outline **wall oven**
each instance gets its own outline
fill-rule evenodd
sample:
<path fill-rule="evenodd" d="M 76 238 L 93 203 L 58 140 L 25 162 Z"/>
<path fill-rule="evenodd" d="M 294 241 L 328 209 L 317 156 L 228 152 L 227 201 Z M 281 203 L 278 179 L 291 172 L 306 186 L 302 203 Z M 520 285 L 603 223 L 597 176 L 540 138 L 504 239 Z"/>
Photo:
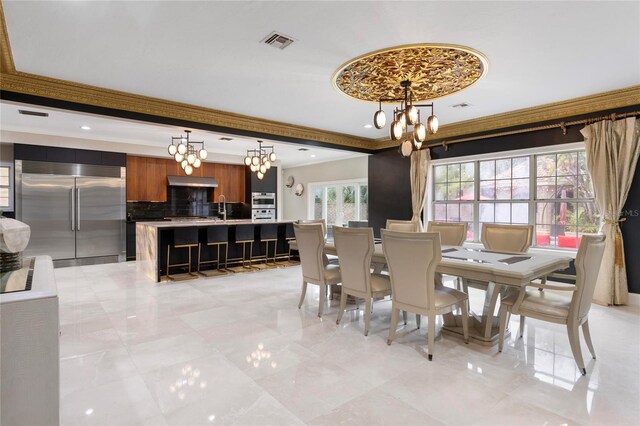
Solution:
<path fill-rule="evenodd" d="M 276 209 L 276 193 L 258 192 L 252 192 L 252 197 L 251 201 L 252 205 L 252 209 Z"/>
<path fill-rule="evenodd" d="M 276 218 L 275 209 L 252 209 L 252 220 L 255 221 L 264 221 L 275 220 Z"/>

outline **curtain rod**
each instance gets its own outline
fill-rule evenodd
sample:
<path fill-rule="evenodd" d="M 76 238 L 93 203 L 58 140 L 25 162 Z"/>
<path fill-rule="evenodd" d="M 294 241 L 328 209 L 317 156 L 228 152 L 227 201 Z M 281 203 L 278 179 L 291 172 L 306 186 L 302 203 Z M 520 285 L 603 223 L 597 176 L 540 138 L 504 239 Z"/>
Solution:
<path fill-rule="evenodd" d="M 635 111 L 631 112 L 623 113 L 620 114 L 614 113 L 604 116 L 594 117 L 566 122 L 564 121 L 558 123 L 533 127 L 509 131 L 495 133 L 484 135 L 439 142 L 425 145 L 424 148 L 440 147 L 444 147 L 446 152 L 448 149 L 448 145 L 483 139 L 512 135 L 556 128 L 561 128 L 564 136 L 567 134 L 567 127 L 580 124 L 591 124 L 598 121 L 609 120 L 614 121 L 619 118 L 623 118 L 640 115 L 640 111 Z"/>

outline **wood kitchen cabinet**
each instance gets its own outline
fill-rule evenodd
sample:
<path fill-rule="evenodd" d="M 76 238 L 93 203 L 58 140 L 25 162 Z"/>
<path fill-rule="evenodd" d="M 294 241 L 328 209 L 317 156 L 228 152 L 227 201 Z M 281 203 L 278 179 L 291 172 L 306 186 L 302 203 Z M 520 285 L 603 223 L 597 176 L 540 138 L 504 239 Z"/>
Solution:
<path fill-rule="evenodd" d="M 167 176 L 187 176 L 181 166 L 172 159 L 132 156 L 127 156 L 127 201 L 162 202 L 167 202 Z M 215 192 L 216 201 L 219 194 L 224 194 L 228 202 L 245 202 L 245 166 L 239 165 L 212 163 L 203 163 L 201 167 L 193 170 L 192 177 L 211 177 L 216 179 L 219 185 Z"/>
<path fill-rule="evenodd" d="M 147 190 L 147 158 L 145 157 L 127 156 L 126 187 L 126 195 L 127 201 L 148 201 Z"/>

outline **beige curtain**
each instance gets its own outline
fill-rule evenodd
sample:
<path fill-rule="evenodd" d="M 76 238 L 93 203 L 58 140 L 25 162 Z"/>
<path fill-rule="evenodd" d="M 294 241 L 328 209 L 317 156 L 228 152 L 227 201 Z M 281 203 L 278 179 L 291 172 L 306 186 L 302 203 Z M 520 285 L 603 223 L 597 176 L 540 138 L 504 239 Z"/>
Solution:
<path fill-rule="evenodd" d="M 429 149 L 424 149 L 422 150 L 414 151 L 411 156 L 411 166 L 410 171 L 412 202 L 412 221 L 416 221 L 420 223 L 421 230 L 423 229 L 420 215 L 424 207 L 426 190 L 428 185 L 428 172 L 430 161 L 431 161 Z"/>
<path fill-rule="evenodd" d="M 622 237 L 619 224 L 623 219 L 621 215 L 632 181 L 640 152 L 639 140 L 640 130 L 639 122 L 635 118 L 631 117 L 622 120 L 614 121 L 602 121 L 587 126 L 581 130 L 585 140 L 588 168 L 592 178 L 595 194 L 595 201 L 601 215 L 601 232 L 606 235 L 605 249 L 594 295 L 594 302 L 605 305 L 628 304 L 628 290 Z"/>

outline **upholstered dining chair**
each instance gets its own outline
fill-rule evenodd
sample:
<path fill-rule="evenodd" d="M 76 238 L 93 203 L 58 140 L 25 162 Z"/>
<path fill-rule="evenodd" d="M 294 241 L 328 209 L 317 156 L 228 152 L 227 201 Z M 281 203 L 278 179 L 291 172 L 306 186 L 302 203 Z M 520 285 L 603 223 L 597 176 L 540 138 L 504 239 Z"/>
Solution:
<path fill-rule="evenodd" d="M 364 335 L 368 335 L 373 300 L 377 297 L 385 297 L 391 295 L 391 285 L 389 276 L 380 274 L 371 274 L 371 259 L 374 252 L 374 239 L 373 228 L 346 228 L 334 226 L 333 231 L 336 250 L 340 261 L 341 285 L 342 290 L 340 304 L 340 309 L 336 323 L 339 324 L 345 310 L 348 295 L 365 300 Z"/>
<path fill-rule="evenodd" d="M 392 309 L 391 322 L 387 344 L 391 344 L 396 332 L 399 311 L 403 310 L 428 317 L 428 359 L 433 360 L 435 336 L 435 316 L 452 312 L 457 307 L 461 308 L 464 339 L 468 344 L 468 295 L 453 288 L 440 286 L 436 287 L 434 281 L 435 269 L 441 259 L 441 253 L 440 234 L 435 232 L 415 233 L 381 230 L 383 252 L 386 258 L 390 273 L 392 292 Z"/>
<path fill-rule="evenodd" d="M 401 220 L 387 219 L 385 229 L 394 231 L 413 232 L 420 232 L 421 230 L 420 224 L 418 221 L 406 220 Z"/>
<path fill-rule="evenodd" d="M 331 285 L 335 285 L 341 282 L 340 270 L 338 265 L 329 264 L 325 264 L 323 256 L 324 245 L 325 243 L 322 226 L 319 224 L 294 224 L 294 230 L 302 268 L 303 279 L 301 295 L 298 308 L 301 308 L 303 302 L 306 294 L 307 284 L 314 284 L 320 286 L 318 317 L 322 316 L 327 290 Z"/>
<path fill-rule="evenodd" d="M 323 238 L 327 239 L 327 225 L 325 219 L 310 219 L 302 220 L 302 219 L 297 222 L 300 224 L 321 224 L 323 231 Z M 327 264 L 339 264 L 339 260 L 337 256 L 323 254 L 324 262 Z"/>
<path fill-rule="evenodd" d="M 583 375 L 587 375 L 582 355 L 579 336 L 579 327 L 582 327 L 585 341 L 592 357 L 596 358 L 590 334 L 588 322 L 588 316 L 605 246 L 605 236 L 583 234 L 575 262 L 576 274 L 576 281 L 575 286 L 563 286 L 545 285 L 532 283 L 518 291 L 513 290 L 502 300 L 499 317 L 499 351 L 502 352 L 504 344 L 504 336 L 508 314 L 520 315 L 520 328 L 519 337 L 523 336 L 525 317 L 533 318 L 549 322 L 566 325 L 571 348 L 575 361 Z M 569 291 L 570 295 L 566 296 L 547 291 L 543 292 L 527 290 L 527 287 L 540 287 L 551 290 Z"/>
<path fill-rule="evenodd" d="M 467 222 L 439 222 L 429 221 L 427 227 L 427 232 L 436 232 L 440 233 L 441 245 L 462 246 L 466 239 L 468 226 Z M 436 285 L 443 285 L 442 274 L 436 273 L 435 277 Z M 459 290 L 463 289 L 462 281 L 460 277 L 456 277 L 456 285 Z"/>
<path fill-rule="evenodd" d="M 486 223 L 482 225 L 481 240 L 485 249 L 493 251 L 506 252 L 523 253 L 527 251 L 532 243 L 533 229 L 533 225 L 517 225 L 495 224 Z"/>

